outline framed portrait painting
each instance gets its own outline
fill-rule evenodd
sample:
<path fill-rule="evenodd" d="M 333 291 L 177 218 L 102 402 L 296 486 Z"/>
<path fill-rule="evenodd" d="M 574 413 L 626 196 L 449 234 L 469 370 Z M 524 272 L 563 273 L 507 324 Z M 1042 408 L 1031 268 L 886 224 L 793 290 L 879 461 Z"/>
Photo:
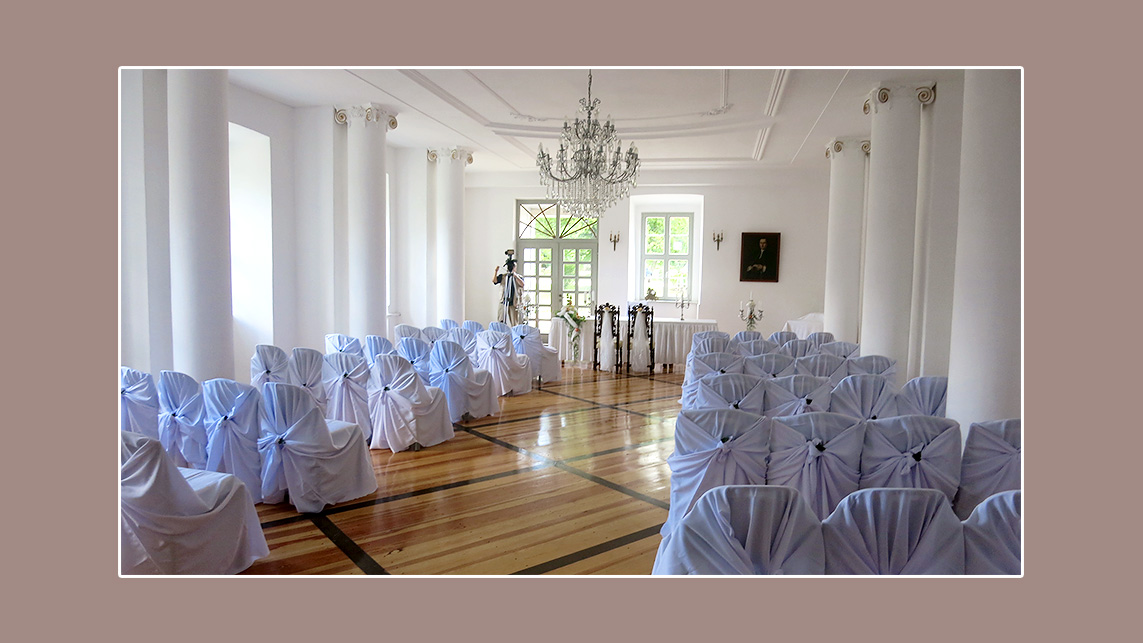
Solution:
<path fill-rule="evenodd" d="M 771 233 L 744 232 L 742 236 L 740 272 L 740 281 L 759 282 L 779 282 L 781 233 Z"/>

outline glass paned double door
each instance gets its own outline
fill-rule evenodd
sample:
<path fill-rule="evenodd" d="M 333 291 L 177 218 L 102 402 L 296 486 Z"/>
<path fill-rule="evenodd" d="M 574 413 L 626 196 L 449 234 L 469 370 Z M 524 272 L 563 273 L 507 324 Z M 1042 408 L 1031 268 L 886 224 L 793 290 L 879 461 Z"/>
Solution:
<path fill-rule="evenodd" d="M 570 298 L 583 316 L 590 316 L 594 297 L 598 247 L 597 240 L 575 240 L 557 239 L 549 240 L 525 239 L 518 242 L 517 255 L 520 259 L 519 266 L 520 273 L 524 280 L 525 293 L 533 304 L 533 308 L 526 322 L 537 327 L 545 335 L 550 332 L 551 320 Z"/>

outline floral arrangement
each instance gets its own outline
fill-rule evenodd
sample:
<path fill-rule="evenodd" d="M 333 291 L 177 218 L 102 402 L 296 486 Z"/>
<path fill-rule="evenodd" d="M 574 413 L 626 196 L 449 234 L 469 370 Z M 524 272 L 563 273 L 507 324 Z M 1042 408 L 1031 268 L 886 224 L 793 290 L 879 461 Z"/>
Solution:
<path fill-rule="evenodd" d="M 645 296 L 645 300 L 653 301 L 658 300 L 657 292 L 652 288 L 648 288 Z"/>
<path fill-rule="evenodd" d="M 563 319 L 568 326 L 568 338 L 572 347 L 573 361 L 579 361 L 580 357 L 580 347 L 581 327 L 585 318 L 579 314 L 577 309 L 574 305 L 570 296 L 557 315 L 558 318 Z"/>

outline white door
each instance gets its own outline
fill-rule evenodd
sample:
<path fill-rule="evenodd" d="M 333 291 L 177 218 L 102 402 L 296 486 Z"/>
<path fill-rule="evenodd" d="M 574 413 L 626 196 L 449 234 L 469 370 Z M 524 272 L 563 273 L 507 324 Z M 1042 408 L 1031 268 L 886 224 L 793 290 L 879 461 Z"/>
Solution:
<path fill-rule="evenodd" d="M 518 221 L 516 251 L 519 264 L 517 268 L 525 281 L 524 292 L 533 305 L 525 322 L 537 327 L 544 336 L 549 333 L 552 318 L 570 299 L 582 315 L 589 316 L 596 288 L 598 245 L 598 220 L 564 216 L 557 203 L 548 201 L 517 201 Z"/>

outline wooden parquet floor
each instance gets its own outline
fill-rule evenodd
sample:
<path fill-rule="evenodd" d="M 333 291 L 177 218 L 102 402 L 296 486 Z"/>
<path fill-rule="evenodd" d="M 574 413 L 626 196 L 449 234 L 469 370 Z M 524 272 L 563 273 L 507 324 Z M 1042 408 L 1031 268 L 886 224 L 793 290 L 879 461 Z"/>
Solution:
<path fill-rule="evenodd" d="M 564 367 L 563 379 L 521 396 L 500 398 L 500 415 L 456 424 L 456 437 L 442 444 L 415 452 L 370 451 L 380 489 L 371 495 L 327 508 L 320 514 L 298 514 L 289 503 L 257 506 L 271 554 L 243 572 L 248 575 L 320 574 L 469 575 L 559 574 L 649 575 L 668 510 L 670 475 L 666 461 L 671 452 L 683 373 L 625 376 Z"/>

